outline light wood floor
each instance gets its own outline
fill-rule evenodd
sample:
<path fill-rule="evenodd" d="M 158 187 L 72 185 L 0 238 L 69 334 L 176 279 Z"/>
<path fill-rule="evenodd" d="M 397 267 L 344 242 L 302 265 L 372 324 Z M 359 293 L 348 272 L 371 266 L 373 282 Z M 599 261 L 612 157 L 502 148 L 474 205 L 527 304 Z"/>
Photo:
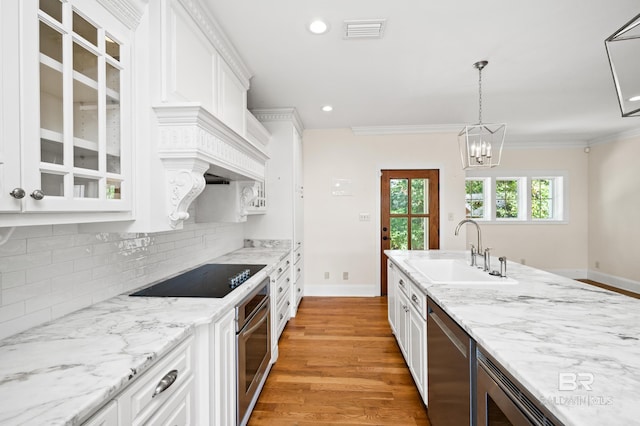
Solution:
<path fill-rule="evenodd" d="M 289 321 L 279 343 L 279 359 L 272 369 L 249 421 L 248 426 L 273 425 L 429 425 L 425 408 L 391 332 L 387 319 L 386 297 L 366 298 L 331 298 L 307 297 L 302 300 L 297 316 Z"/>
<path fill-rule="evenodd" d="M 631 297 L 635 298 L 640 299 L 640 294 L 639 294 L 629 291 L 611 286 L 591 280 L 585 279 L 581 279 L 577 280 L 579 281 L 612 291 Z"/>

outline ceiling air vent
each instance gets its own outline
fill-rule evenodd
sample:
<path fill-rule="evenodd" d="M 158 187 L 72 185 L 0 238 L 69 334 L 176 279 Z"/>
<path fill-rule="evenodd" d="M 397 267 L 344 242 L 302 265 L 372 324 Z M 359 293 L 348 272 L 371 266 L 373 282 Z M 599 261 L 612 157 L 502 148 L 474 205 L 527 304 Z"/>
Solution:
<path fill-rule="evenodd" d="M 359 39 L 382 38 L 386 24 L 386 19 L 372 19 L 368 20 L 345 20 L 343 24 L 344 33 L 343 34 L 344 39 Z"/>

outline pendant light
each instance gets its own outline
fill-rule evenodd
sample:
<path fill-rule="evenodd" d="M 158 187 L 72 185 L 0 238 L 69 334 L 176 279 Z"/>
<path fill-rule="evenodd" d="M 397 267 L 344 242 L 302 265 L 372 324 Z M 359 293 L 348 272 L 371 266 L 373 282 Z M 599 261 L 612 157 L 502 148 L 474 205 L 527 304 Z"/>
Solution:
<path fill-rule="evenodd" d="M 622 117 L 640 117 L 640 62 L 638 59 L 640 52 L 640 13 L 605 40 L 605 46 L 621 111 Z"/>
<path fill-rule="evenodd" d="M 479 118 L 477 124 L 465 126 L 458 136 L 458 140 L 463 169 L 491 168 L 499 165 L 503 147 L 506 129 L 506 124 L 487 124 L 482 122 L 482 70 L 488 65 L 488 61 L 480 61 L 473 64 L 473 67 L 477 69 L 479 74 Z"/>

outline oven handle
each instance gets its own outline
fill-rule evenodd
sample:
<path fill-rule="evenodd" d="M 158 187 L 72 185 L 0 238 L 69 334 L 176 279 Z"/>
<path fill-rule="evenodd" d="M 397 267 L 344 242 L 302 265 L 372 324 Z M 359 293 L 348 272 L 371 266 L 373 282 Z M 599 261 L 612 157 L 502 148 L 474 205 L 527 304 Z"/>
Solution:
<path fill-rule="evenodd" d="M 268 318 L 269 300 L 265 298 L 266 302 L 255 312 L 251 319 L 239 333 L 241 335 L 246 334 L 250 334 L 260 327 L 264 321 Z M 260 319 L 256 324 L 248 328 L 250 324 L 258 318 Z M 266 314 L 262 315 L 262 318 L 260 318 L 259 312 L 265 310 Z"/>

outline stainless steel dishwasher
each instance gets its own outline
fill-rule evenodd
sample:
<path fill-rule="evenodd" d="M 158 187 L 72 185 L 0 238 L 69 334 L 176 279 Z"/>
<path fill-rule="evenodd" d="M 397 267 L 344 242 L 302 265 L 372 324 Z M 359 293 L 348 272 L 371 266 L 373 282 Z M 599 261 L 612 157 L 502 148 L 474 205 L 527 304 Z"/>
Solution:
<path fill-rule="evenodd" d="M 447 315 L 432 299 L 427 298 L 427 329 L 428 367 L 427 371 L 428 379 L 428 416 L 432 426 L 446 426 L 475 425 L 475 406 L 476 402 L 475 387 L 476 350 L 475 343 L 458 324 Z"/>

